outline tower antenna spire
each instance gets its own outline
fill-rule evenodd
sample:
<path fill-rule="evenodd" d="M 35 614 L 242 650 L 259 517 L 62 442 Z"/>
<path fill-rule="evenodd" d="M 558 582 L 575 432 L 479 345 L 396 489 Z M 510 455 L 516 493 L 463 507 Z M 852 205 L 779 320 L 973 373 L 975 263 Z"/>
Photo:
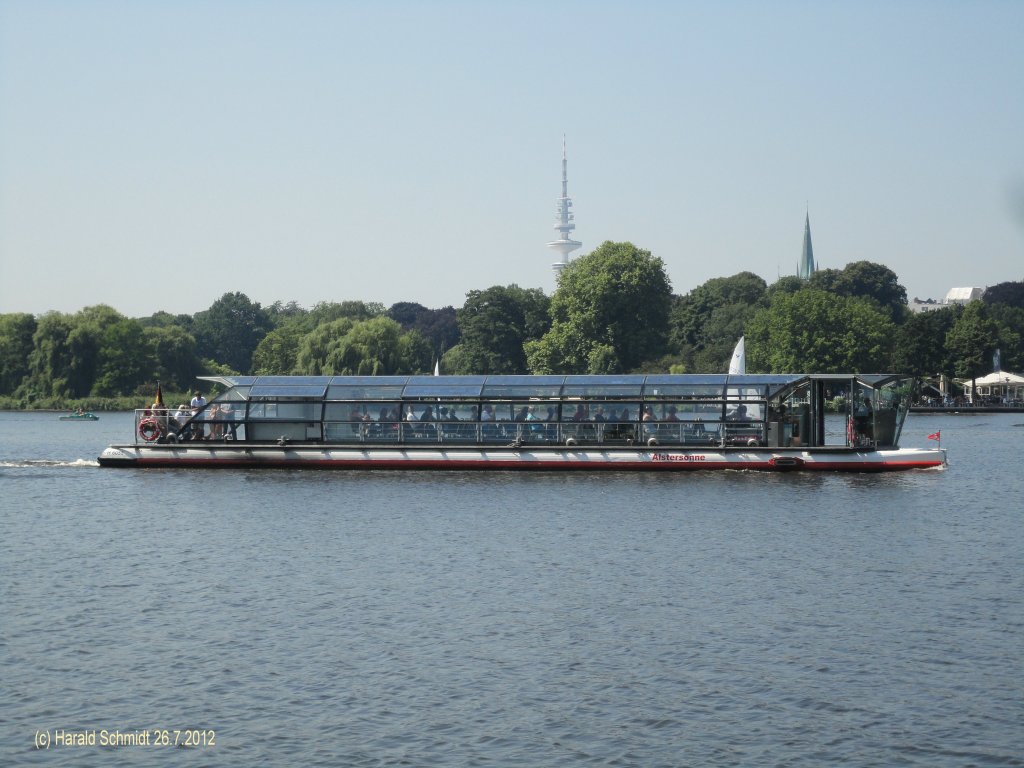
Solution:
<path fill-rule="evenodd" d="M 560 233 L 559 238 L 545 245 L 560 254 L 561 258 L 552 264 L 552 268 L 557 278 L 569 263 L 569 254 L 582 247 L 582 243 L 571 238 L 570 234 L 575 230 L 574 215 L 571 211 L 573 203 L 568 195 L 567 180 L 567 150 L 565 133 L 563 136 L 562 174 L 561 185 L 561 197 L 557 199 L 555 230 Z"/>

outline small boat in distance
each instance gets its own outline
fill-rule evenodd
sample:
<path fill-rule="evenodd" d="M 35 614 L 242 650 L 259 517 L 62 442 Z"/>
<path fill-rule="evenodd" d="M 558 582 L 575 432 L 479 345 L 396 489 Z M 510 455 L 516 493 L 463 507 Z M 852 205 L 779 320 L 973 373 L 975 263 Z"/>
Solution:
<path fill-rule="evenodd" d="M 83 409 L 79 409 L 71 414 L 60 415 L 59 420 L 64 421 L 98 421 L 99 417 L 90 412 L 84 411 Z"/>
<path fill-rule="evenodd" d="M 224 390 L 197 409 L 154 407 L 136 412 L 133 442 L 108 446 L 97 459 L 103 467 L 268 467 L 362 469 L 533 470 L 611 470 L 666 471 L 723 469 L 835 471 L 886 471 L 945 467 L 947 454 L 940 448 L 899 448 L 898 441 L 914 387 L 912 378 L 889 374 L 643 374 L 637 375 L 361 376 L 201 376 Z"/>

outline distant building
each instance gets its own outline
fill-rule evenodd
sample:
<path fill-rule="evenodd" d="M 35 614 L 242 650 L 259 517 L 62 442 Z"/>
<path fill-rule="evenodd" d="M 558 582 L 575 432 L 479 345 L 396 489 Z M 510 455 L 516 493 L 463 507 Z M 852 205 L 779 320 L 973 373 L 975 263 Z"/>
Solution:
<path fill-rule="evenodd" d="M 556 220 L 554 227 L 560 234 L 560 238 L 545 245 L 559 253 L 561 258 L 551 265 L 557 277 L 569 263 L 569 254 L 582 247 L 582 243 L 570 238 L 570 234 L 575 230 L 574 216 L 571 212 L 572 201 L 567 192 L 567 159 L 565 138 L 563 137 L 562 175 L 561 192 L 561 197 L 557 199 Z"/>
<path fill-rule="evenodd" d="M 801 257 L 798 265 L 797 276 L 805 280 L 809 278 L 817 269 L 814 259 L 813 250 L 809 225 L 809 211 L 805 218 L 805 227 Z"/>
<path fill-rule="evenodd" d="M 948 291 L 944 299 L 937 301 L 933 299 L 921 300 L 916 297 L 910 301 L 908 305 L 911 311 L 916 313 L 932 311 L 958 305 L 966 305 L 972 301 L 981 299 L 986 287 L 955 287 Z"/>

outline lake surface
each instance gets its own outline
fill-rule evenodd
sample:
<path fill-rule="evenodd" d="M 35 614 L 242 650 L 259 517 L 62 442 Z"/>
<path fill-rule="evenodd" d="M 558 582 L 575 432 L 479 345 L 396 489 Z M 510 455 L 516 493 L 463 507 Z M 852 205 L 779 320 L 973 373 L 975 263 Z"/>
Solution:
<path fill-rule="evenodd" d="M 902 443 L 921 446 L 938 429 L 951 460 L 947 470 L 871 475 L 762 474 L 739 472 L 660 474 L 496 474 L 280 471 L 114 470 L 94 466 L 102 447 L 131 437 L 131 414 L 103 414 L 97 423 L 65 423 L 51 413 L 0 413 L 0 765 L 30 765 L 581 766 L 787 765 L 1024 766 L 1024 415 L 909 416 Z M 57 730 L 67 733 L 150 733 L 150 746 L 55 746 Z M 173 731 L 214 732 L 214 745 L 179 748 L 152 743 Z"/>

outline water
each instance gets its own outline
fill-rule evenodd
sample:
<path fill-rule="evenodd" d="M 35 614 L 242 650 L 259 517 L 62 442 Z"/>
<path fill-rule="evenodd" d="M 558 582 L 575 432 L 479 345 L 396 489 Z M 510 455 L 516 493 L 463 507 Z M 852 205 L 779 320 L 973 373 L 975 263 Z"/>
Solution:
<path fill-rule="evenodd" d="M 1024 766 L 1024 534 L 1022 530 L 1024 415 L 910 416 L 903 444 L 922 445 L 939 429 L 951 461 L 948 470 L 867 475 L 719 473 L 647 474 L 495 474 L 279 471 L 100 470 L 93 463 L 101 448 L 131 435 L 130 414 L 104 414 L 96 423 L 61 423 L 54 414 L 1 413 L 0 423 L 0 763 L 72 766 L 117 762 L 131 765 L 494 766 L 875 765 Z M 213 730 L 214 746 L 65 746 L 36 751 L 34 739 L 56 731 Z"/>

